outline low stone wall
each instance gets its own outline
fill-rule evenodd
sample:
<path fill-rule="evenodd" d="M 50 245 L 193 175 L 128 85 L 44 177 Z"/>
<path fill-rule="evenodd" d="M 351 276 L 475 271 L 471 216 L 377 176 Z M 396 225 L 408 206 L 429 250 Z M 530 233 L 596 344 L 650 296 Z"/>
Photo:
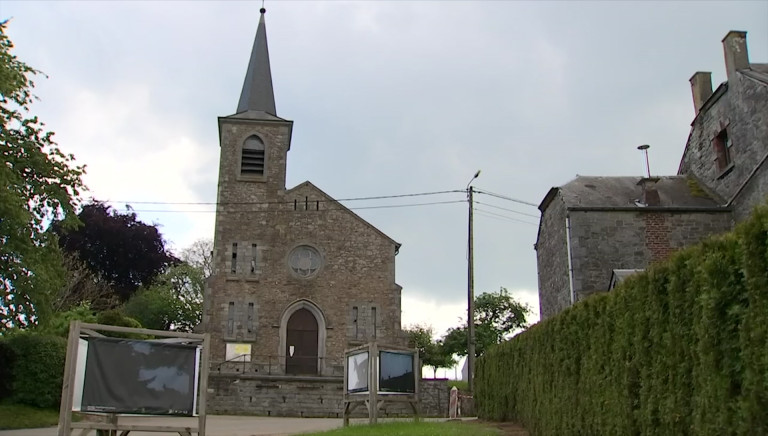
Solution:
<path fill-rule="evenodd" d="M 228 374 L 210 374 L 207 404 L 207 413 L 218 414 L 299 417 L 324 417 L 341 418 L 343 410 L 343 377 L 299 377 Z M 449 395 L 447 379 L 427 379 L 420 382 L 420 415 L 447 417 Z M 385 403 L 379 412 L 379 417 L 412 416 L 409 405 L 398 403 Z M 353 412 L 354 417 L 366 417 L 368 412 L 362 406 Z"/>

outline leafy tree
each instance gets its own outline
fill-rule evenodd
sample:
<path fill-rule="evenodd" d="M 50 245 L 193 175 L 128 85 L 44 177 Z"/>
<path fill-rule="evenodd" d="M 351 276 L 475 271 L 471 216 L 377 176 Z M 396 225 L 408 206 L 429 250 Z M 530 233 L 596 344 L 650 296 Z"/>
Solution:
<path fill-rule="evenodd" d="M 204 274 L 202 268 L 195 267 L 186 263 L 181 263 L 172 267 L 162 275 L 149 287 L 139 289 L 124 306 L 123 311 L 126 315 L 136 319 L 144 326 L 148 328 L 162 330 L 191 331 L 202 320 L 202 307 L 204 284 Z"/>
<path fill-rule="evenodd" d="M 67 272 L 64 284 L 60 287 L 52 306 L 57 317 L 59 312 L 66 312 L 84 305 L 91 309 L 98 311 L 116 307 L 120 304 L 118 296 L 114 292 L 110 284 L 103 278 L 94 273 L 74 253 L 63 254 L 63 264 Z"/>
<path fill-rule="evenodd" d="M 11 51 L 13 45 L 6 33 L 7 21 L 1 21 L 0 26 L 0 138 L 0 154 L 3 162 L 0 166 L 0 330 L 35 323 L 49 314 L 53 291 L 59 287 L 64 274 L 55 237 L 46 232 L 47 224 L 53 219 L 60 220 L 62 228 L 67 228 L 77 221 L 74 213 L 80 193 L 84 188 L 81 178 L 84 172 L 84 166 L 74 166 L 74 157 L 63 153 L 52 139 L 53 133 L 44 129 L 44 124 L 29 112 L 34 84 L 31 78 L 39 72 L 18 59 Z"/>
<path fill-rule="evenodd" d="M 417 348 L 423 365 L 433 368 L 433 374 L 436 378 L 436 370 L 439 368 L 448 368 L 453 366 L 456 362 L 452 355 L 445 347 L 442 341 L 435 341 L 433 328 L 430 326 L 424 326 L 416 325 L 405 329 L 405 331 L 408 336 L 410 346 Z"/>
<path fill-rule="evenodd" d="M 143 328 L 142 324 L 137 320 L 126 315 L 121 310 L 115 309 L 99 312 L 96 316 L 96 322 L 100 324 L 133 328 Z M 150 339 L 153 337 L 147 335 L 132 333 L 104 332 L 102 333 L 106 336 L 133 339 Z"/>
<path fill-rule="evenodd" d="M 204 279 L 211 276 L 213 272 L 213 240 L 209 238 L 203 238 L 197 240 L 181 252 L 181 259 L 185 262 L 194 267 L 202 269 Z"/>
<path fill-rule="evenodd" d="M 516 300 L 503 287 L 497 292 L 485 293 L 475 296 L 475 355 L 479 357 L 491 346 L 497 344 L 510 337 L 512 333 L 527 326 L 526 318 L 531 311 L 530 307 Z M 467 326 L 450 328 L 443 338 L 444 345 L 449 353 L 463 356 L 467 356 Z"/>
<path fill-rule="evenodd" d="M 51 321 L 35 330 L 40 333 L 63 337 L 67 337 L 68 335 L 70 322 L 76 320 L 88 323 L 97 323 L 97 318 L 89 304 L 86 302 L 73 307 L 66 311 L 57 312 L 52 316 Z"/>
<path fill-rule="evenodd" d="M 165 243 L 156 225 L 148 225 L 138 220 L 136 214 L 132 212 L 120 213 L 104 203 L 94 202 L 84 206 L 78 216 L 83 225 L 75 229 L 68 229 L 55 225 L 54 229 L 58 233 L 61 247 L 67 253 L 75 255 L 97 276 L 107 282 L 121 301 L 125 301 L 141 286 L 148 287 L 159 274 L 178 261 L 165 247 Z"/>

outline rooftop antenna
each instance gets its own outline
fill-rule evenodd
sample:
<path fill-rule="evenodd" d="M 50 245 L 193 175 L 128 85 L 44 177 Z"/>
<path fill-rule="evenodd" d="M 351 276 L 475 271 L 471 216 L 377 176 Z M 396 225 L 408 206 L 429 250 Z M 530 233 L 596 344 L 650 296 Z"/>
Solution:
<path fill-rule="evenodd" d="M 642 151 L 644 155 L 645 159 L 645 164 L 647 176 L 647 178 L 651 178 L 651 175 L 649 165 L 648 150 L 651 146 L 647 144 L 644 144 L 639 146 L 638 145 L 637 149 Z"/>

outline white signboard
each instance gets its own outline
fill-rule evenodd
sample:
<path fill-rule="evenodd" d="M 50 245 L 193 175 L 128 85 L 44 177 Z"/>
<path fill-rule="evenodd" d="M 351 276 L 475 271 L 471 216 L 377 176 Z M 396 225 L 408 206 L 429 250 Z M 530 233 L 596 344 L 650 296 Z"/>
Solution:
<path fill-rule="evenodd" d="M 245 362 L 251 362 L 251 344 L 247 343 L 226 343 L 226 361 Z"/>

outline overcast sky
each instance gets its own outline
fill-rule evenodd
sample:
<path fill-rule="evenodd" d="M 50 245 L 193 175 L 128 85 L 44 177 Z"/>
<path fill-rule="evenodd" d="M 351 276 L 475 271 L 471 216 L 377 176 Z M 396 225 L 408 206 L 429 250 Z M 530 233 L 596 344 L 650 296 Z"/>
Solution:
<path fill-rule="evenodd" d="M 653 174 L 675 174 L 694 113 L 688 80 L 695 71 L 712 71 L 714 86 L 725 79 L 721 40 L 729 30 L 747 30 L 750 60 L 768 63 L 768 1 L 644 2 L 422 2 L 386 1 L 332 2 L 268 1 L 266 21 L 278 116 L 295 121 L 288 161 L 288 188 L 308 180 L 338 199 L 464 189 L 478 168 L 483 172 L 473 185 L 482 190 L 538 205 L 550 187 L 564 184 L 577 175 L 641 175 L 645 167 L 637 145 L 650 143 L 650 167 Z M 0 1 L 0 19 L 12 18 L 9 28 L 17 56 L 49 77 L 36 80 L 39 100 L 32 109 L 55 133 L 59 145 L 87 167 L 86 181 L 92 196 L 122 209 L 129 203 L 144 221 L 156 223 L 176 251 L 201 238 L 213 238 L 213 205 L 141 204 L 145 202 L 215 203 L 219 152 L 216 117 L 234 114 L 258 21 L 260 2 Z M 413 198 L 344 203 L 348 208 L 455 201 L 439 205 L 355 210 L 358 214 L 403 245 L 397 259 L 397 282 L 403 286 L 403 323 L 432 324 L 439 333 L 458 322 L 466 304 L 467 206 L 463 192 Z M 505 288 L 534 308 L 533 321 L 538 320 L 537 276 L 535 250 L 538 210 L 525 204 L 485 195 L 476 195 L 475 266 L 477 292 Z"/>

